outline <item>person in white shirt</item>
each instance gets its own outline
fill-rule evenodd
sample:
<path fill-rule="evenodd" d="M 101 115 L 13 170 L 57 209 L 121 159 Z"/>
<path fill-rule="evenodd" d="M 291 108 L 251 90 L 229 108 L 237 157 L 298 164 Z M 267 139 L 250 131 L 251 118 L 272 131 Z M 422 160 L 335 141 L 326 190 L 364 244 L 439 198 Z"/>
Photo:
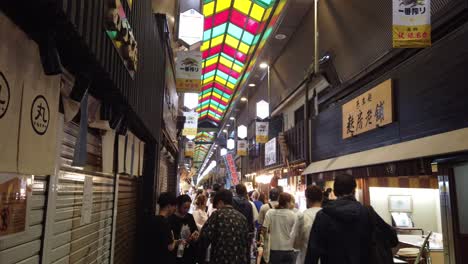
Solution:
<path fill-rule="evenodd" d="M 304 264 L 307 250 L 309 238 L 312 226 L 314 222 L 316 215 L 321 209 L 323 198 L 323 193 L 319 187 L 315 186 L 310 186 L 306 189 L 305 193 L 307 204 L 307 209 L 302 213 L 298 213 L 298 222 L 296 234 L 297 234 L 295 245 L 295 248 L 299 250 L 298 256 L 296 260 L 296 264 Z"/>
<path fill-rule="evenodd" d="M 207 199 L 205 195 L 201 194 L 199 195 L 198 195 L 195 202 L 196 210 L 194 210 L 193 215 L 196 224 L 199 232 L 207 220 L 208 219 L 208 215 L 206 211 L 206 201 Z"/>
<path fill-rule="evenodd" d="M 295 257 L 294 246 L 296 235 L 296 226 L 298 222 L 297 215 L 292 209 L 292 196 L 289 194 L 284 192 L 279 195 L 278 206 L 274 209 L 267 212 L 263 223 L 262 234 L 270 233 L 270 252 L 269 258 L 270 264 L 295 264 Z"/>
<path fill-rule="evenodd" d="M 267 203 L 261 206 L 258 218 L 258 222 L 262 227 L 267 212 L 271 209 L 275 209 L 278 205 L 279 189 L 275 188 L 272 188 L 269 193 L 270 202 Z M 269 245 L 270 245 L 269 241 L 269 237 L 270 237 L 268 233 L 264 233 L 266 234 L 261 234 L 259 239 L 260 241 L 258 249 L 258 261 L 261 261 L 262 258 L 265 263 L 269 263 L 269 252 L 270 250 Z M 261 233 L 260 231 L 259 229 L 259 233 Z"/>

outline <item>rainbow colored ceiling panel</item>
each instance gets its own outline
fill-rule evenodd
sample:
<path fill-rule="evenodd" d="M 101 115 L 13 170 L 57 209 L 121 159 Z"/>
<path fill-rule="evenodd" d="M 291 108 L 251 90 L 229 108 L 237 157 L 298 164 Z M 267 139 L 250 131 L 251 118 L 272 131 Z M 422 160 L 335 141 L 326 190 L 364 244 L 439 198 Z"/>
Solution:
<path fill-rule="evenodd" d="M 206 143 L 212 143 L 214 140 L 214 133 L 212 132 L 199 132 L 195 138 L 195 142 Z"/>
<path fill-rule="evenodd" d="M 203 60 L 202 65 L 202 87 L 199 97 L 199 105 L 197 109 L 200 115 L 199 122 L 210 121 L 218 125 L 223 118 L 227 108 L 232 99 L 236 87 L 249 59 L 256 47 L 260 42 L 260 38 L 273 9 L 276 0 L 204 0 L 203 13 L 205 17 L 203 42 L 201 48 Z"/>
<path fill-rule="evenodd" d="M 204 160 L 209 150 L 210 146 L 210 144 L 197 144 L 195 148 L 195 154 L 194 152 L 193 162 L 196 163 L 202 163 Z"/>

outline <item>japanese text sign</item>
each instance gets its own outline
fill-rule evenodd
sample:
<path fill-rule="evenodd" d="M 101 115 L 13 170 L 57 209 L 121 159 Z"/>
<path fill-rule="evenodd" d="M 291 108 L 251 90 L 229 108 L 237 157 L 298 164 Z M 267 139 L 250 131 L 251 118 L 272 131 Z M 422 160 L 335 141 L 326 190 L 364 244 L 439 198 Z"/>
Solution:
<path fill-rule="evenodd" d="M 193 92 L 197 93 L 200 92 L 201 84 L 201 67 L 202 57 L 200 51 L 182 51 L 177 53 L 176 70 L 176 91 L 182 93 Z"/>
<path fill-rule="evenodd" d="M 393 122 L 393 109 L 392 86 L 392 80 L 389 79 L 370 90 L 360 95 L 342 106 L 342 127 L 343 139 L 349 138 L 376 128 L 384 126 Z"/>
<path fill-rule="evenodd" d="M 195 143 L 192 141 L 187 141 L 185 145 L 185 150 L 184 155 L 185 153 L 185 157 L 193 157 L 195 148 Z"/>
<path fill-rule="evenodd" d="M 237 171 L 233 156 L 230 152 L 229 154 L 225 155 L 225 158 L 228 169 L 228 173 L 230 177 L 232 180 L 232 185 L 237 185 L 239 182 Z"/>
<path fill-rule="evenodd" d="M 237 143 L 237 155 L 240 156 L 247 156 L 247 144 L 248 146 L 247 140 L 238 140 Z"/>
<path fill-rule="evenodd" d="M 256 122 L 256 142 L 259 143 L 267 143 L 268 140 L 269 124 L 268 122 Z"/>
<path fill-rule="evenodd" d="M 273 138 L 265 144 L 265 166 L 268 166 L 276 164 L 277 160 L 276 159 L 276 138 Z"/>
<path fill-rule="evenodd" d="M 198 113 L 194 111 L 190 112 L 183 113 L 186 118 L 186 119 L 182 133 L 183 136 L 196 136 L 197 132 L 198 120 Z"/>
<path fill-rule="evenodd" d="M 393 48 L 422 48 L 431 46 L 431 5 L 430 0 L 393 0 Z"/>
<path fill-rule="evenodd" d="M 31 185 L 27 183 L 32 181 L 31 176 L 26 176 L 14 174 L 0 174 L 0 239 L 8 236 L 26 231 L 28 222 L 28 197 L 31 193 Z"/>

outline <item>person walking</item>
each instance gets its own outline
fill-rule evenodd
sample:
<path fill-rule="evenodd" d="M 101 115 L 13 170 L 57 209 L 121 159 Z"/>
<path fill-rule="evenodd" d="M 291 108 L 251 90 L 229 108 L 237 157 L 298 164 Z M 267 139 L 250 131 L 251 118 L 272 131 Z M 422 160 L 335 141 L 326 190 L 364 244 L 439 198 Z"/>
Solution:
<path fill-rule="evenodd" d="M 191 205 L 191 198 L 187 195 L 181 195 L 176 198 L 177 208 L 175 214 L 174 214 L 168 218 L 173 233 L 175 238 L 184 242 L 183 244 L 179 244 L 177 250 L 173 253 L 175 256 L 177 264 L 195 264 L 197 259 L 196 258 L 196 244 L 199 234 L 197 226 L 194 219 L 193 215 L 188 213 Z"/>
<path fill-rule="evenodd" d="M 221 264 L 250 264 L 248 222 L 245 216 L 237 210 L 233 208 L 233 194 L 228 190 L 219 190 L 214 197 L 213 202 L 217 210 L 213 212 L 209 219 L 202 228 L 199 240 L 200 246 L 200 252 L 209 252 L 209 257 L 202 258 L 210 260 L 206 263 Z M 211 250 L 206 249 L 211 248 Z"/>
<path fill-rule="evenodd" d="M 269 193 L 270 200 L 271 201 L 261 206 L 258 219 L 258 223 L 262 226 L 267 212 L 272 209 L 278 206 L 278 200 L 280 192 L 278 188 L 272 188 Z M 269 263 L 270 241 L 270 236 L 268 233 L 260 234 L 259 241 L 263 241 L 258 245 L 258 263 L 260 262 Z"/>
<path fill-rule="evenodd" d="M 283 192 L 279 196 L 277 208 L 267 212 L 263 223 L 262 234 L 266 234 L 269 233 L 270 237 L 270 252 L 269 259 L 271 264 L 291 264 L 295 263 L 295 259 L 294 244 L 296 236 L 296 226 L 298 221 L 297 216 L 293 209 L 294 208 L 292 196 L 288 193 Z"/>
<path fill-rule="evenodd" d="M 153 249 L 159 254 L 158 257 L 161 261 L 161 263 L 174 264 L 175 260 L 173 253 L 181 241 L 179 240 L 175 240 L 174 235 L 171 230 L 171 227 L 168 218 L 175 212 L 176 206 L 176 197 L 174 193 L 165 192 L 160 194 L 157 202 L 159 206 L 159 214 L 151 219 L 150 232 L 150 237 L 154 240 L 155 244 Z"/>
<path fill-rule="evenodd" d="M 343 174 L 335 177 L 334 186 L 334 192 L 338 200 L 332 201 L 320 211 L 317 214 L 310 235 L 305 264 L 316 264 L 320 262 L 322 264 L 362 264 L 393 263 L 391 248 L 398 244 L 398 239 L 395 230 L 390 226 L 370 207 L 365 207 L 358 202 L 355 198 L 356 183 L 354 179 L 351 175 Z M 380 252 L 380 258 L 375 258 L 375 252 L 377 243 L 379 246 Z"/>
<path fill-rule="evenodd" d="M 196 208 L 193 213 L 193 216 L 199 232 L 207 220 L 208 219 L 208 215 L 206 211 L 206 203 L 207 197 L 203 194 L 199 194 L 201 195 L 198 195 L 195 201 L 195 204 Z"/>
<path fill-rule="evenodd" d="M 320 188 L 316 186 L 308 186 L 305 192 L 307 209 L 302 213 L 298 213 L 298 222 L 296 234 L 297 234 L 296 240 L 296 244 L 295 248 L 299 250 L 299 252 L 296 260 L 296 264 L 303 264 L 306 256 L 309 239 L 310 232 L 313 224 L 315 220 L 316 215 L 321 209 L 322 202 L 323 198 L 323 194 Z"/>
<path fill-rule="evenodd" d="M 260 198 L 260 193 L 258 191 L 254 191 L 252 194 L 252 199 L 258 212 L 260 212 L 261 207 L 264 203 Z"/>
<path fill-rule="evenodd" d="M 254 230 L 254 213 L 251 202 L 248 200 L 247 195 L 247 190 L 245 185 L 241 183 L 236 185 L 235 189 L 236 191 L 236 195 L 233 199 L 233 207 L 245 216 L 248 222 L 249 228 L 249 232 L 253 232 Z"/>

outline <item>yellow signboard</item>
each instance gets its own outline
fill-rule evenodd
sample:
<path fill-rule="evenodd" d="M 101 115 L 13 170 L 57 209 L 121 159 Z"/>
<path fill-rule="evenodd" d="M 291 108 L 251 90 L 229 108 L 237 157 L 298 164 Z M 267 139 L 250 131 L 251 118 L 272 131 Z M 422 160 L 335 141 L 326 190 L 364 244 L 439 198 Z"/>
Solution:
<path fill-rule="evenodd" d="M 431 46 L 431 5 L 430 0 L 393 0 L 393 48 L 422 48 Z"/>
<path fill-rule="evenodd" d="M 248 146 L 247 140 L 238 140 L 237 145 L 237 155 L 240 156 L 247 156 L 247 144 Z"/>
<path fill-rule="evenodd" d="M 182 93 L 198 93 L 201 88 L 201 68 L 202 56 L 200 51 L 182 51 L 177 53 L 176 70 L 176 88 L 177 92 Z"/>
<path fill-rule="evenodd" d="M 393 108 L 392 85 L 392 80 L 390 79 L 355 98 L 342 106 L 342 131 L 343 139 L 349 138 L 374 129 L 384 126 L 393 122 Z"/>
<path fill-rule="evenodd" d="M 269 124 L 268 122 L 256 122 L 256 141 L 257 143 L 261 143 L 263 144 L 268 142 L 268 138 Z"/>

